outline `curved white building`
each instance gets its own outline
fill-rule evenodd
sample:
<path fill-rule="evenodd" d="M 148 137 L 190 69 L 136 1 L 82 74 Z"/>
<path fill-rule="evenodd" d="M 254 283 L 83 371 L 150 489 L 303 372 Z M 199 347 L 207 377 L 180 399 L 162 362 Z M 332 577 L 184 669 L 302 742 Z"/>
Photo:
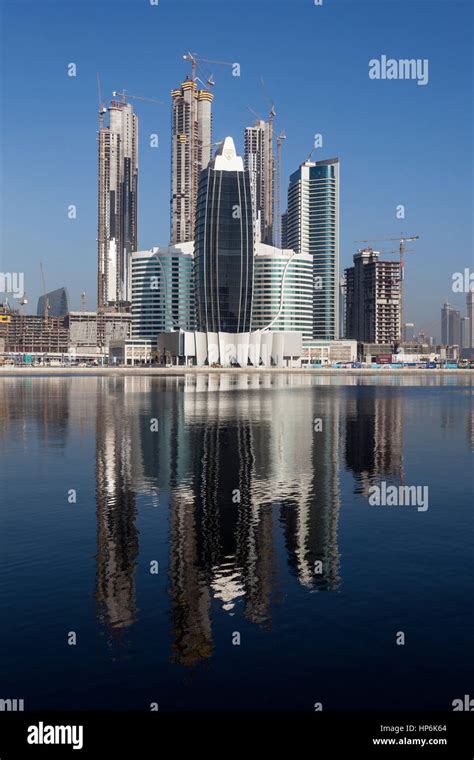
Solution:
<path fill-rule="evenodd" d="M 155 342 L 160 333 L 178 330 L 193 330 L 195 326 L 195 317 L 193 271 L 194 258 L 193 253 L 194 243 L 192 241 L 174 245 L 161 249 L 157 247 L 150 250 L 133 252 L 132 257 L 131 288 L 132 300 L 132 338 L 148 338 Z"/>
<path fill-rule="evenodd" d="M 303 342 L 311 341 L 313 328 L 313 257 L 305 252 L 297 254 L 288 249 L 282 249 L 256 242 L 255 250 L 252 330 L 261 330 L 299 332 L 303 334 Z"/>

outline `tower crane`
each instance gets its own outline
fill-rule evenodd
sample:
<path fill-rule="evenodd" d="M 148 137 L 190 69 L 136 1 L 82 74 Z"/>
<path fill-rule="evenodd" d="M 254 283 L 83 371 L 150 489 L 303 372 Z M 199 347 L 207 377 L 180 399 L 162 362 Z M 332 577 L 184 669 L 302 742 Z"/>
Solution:
<path fill-rule="evenodd" d="M 198 64 L 203 63 L 207 63 L 217 65 L 234 66 L 234 63 L 230 62 L 209 59 L 199 56 L 195 53 L 192 53 L 188 51 L 188 53 L 183 55 L 183 59 L 191 62 L 192 76 L 192 81 L 196 81 L 196 75 Z M 211 86 L 214 84 L 212 73 L 208 79 L 207 84 Z"/>
<path fill-rule="evenodd" d="M 401 343 L 403 339 L 403 294 L 404 272 L 404 255 L 406 251 L 405 243 L 408 241 L 414 241 L 419 239 L 419 235 L 407 236 L 402 234 L 398 237 L 392 237 L 373 239 L 354 241 L 361 243 L 366 243 L 388 241 L 397 241 L 399 244 L 400 270 L 400 314 L 399 337 Z"/>
<path fill-rule="evenodd" d="M 113 91 L 112 94 L 113 97 L 120 97 L 123 104 L 127 102 L 126 101 L 131 99 L 136 100 L 163 105 L 164 105 L 164 102 L 156 99 L 133 95 L 130 94 L 126 90 L 120 91 Z"/>
<path fill-rule="evenodd" d="M 24 306 L 28 304 L 27 295 L 25 292 L 19 303 L 19 316 L 22 317 L 24 316 Z"/>
<path fill-rule="evenodd" d="M 101 85 L 99 73 L 97 71 L 97 84 L 98 90 L 99 112 L 99 129 L 103 129 L 103 122 L 104 114 L 106 113 L 107 109 L 101 93 Z"/>
<path fill-rule="evenodd" d="M 48 315 L 50 308 L 49 299 L 46 295 L 46 288 L 44 272 L 42 263 L 40 261 L 40 270 L 42 282 L 43 293 L 45 297 L 44 306 L 44 313 L 43 315 L 46 323 L 48 319 Z"/>

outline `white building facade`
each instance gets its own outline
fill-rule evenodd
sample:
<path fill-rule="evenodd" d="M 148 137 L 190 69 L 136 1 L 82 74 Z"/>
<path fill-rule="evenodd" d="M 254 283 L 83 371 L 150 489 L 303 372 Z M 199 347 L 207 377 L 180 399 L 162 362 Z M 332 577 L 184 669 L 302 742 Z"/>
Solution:
<path fill-rule="evenodd" d="M 302 332 L 304 344 L 312 339 L 313 321 L 313 257 L 306 253 L 297 254 L 291 250 L 278 248 L 257 242 L 255 248 L 252 329 L 276 331 Z"/>
<path fill-rule="evenodd" d="M 193 271 L 194 260 L 193 253 L 193 241 L 161 248 L 156 247 L 146 251 L 137 251 L 132 254 L 131 294 L 132 302 L 131 308 L 132 318 L 132 337 L 152 340 L 154 343 L 160 333 L 178 330 L 192 330 L 195 326 L 195 317 Z"/>

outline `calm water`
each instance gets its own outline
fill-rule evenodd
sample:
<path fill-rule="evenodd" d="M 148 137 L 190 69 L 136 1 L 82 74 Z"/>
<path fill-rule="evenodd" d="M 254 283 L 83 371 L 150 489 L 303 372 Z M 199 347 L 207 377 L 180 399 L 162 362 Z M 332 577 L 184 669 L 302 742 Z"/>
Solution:
<path fill-rule="evenodd" d="M 473 387 L 471 377 L 381 378 L 364 379 L 238 374 L 195 378 L 101 377 L 9 378 L 0 379 L 1 433 L 1 624 L 0 698 L 25 698 L 25 708 L 146 709 L 155 701 L 161 709 L 312 709 L 316 701 L 326 709 L 450 708 L 453 700 L 473 691 L 472 461 L 474 448 Z M 381 483 L 429 486 L 429 509 L 369 505 L 369 487 Z M 67 645 L 69 632 L 76 632 L 77 646 Z M 405 646 L 396 646 L 396 634 L 405 633 Z M 158 561 L 158 574 L 149 570 Z"/>

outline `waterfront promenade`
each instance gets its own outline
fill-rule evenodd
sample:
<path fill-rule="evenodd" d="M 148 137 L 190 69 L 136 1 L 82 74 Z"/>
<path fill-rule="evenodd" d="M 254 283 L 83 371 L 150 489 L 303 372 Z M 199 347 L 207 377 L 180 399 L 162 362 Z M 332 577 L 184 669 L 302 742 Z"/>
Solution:
<path fill-rule="evenodd" d="M 114 367 L 26 367 L 6 366 L 0 368 L 0 377 L 23 376 L 28 377 L 37 376 L 95 376 L 99 375 L 110 376 L 144 375 L 149 376 L 175 376 L 209 374 L 275 374 L 288 374 L 330 376 L 399 376 L 410 376 L 414 375 L 429 376 L 464 375 L 474 375 L 474 370 L 458 368 L 437 369 L 407 368 L 398 369 L 372 368 L 298 368 L 255 367 L 233 368 L 192 367 L 177 366 L 173 367 L 148 367 L 144 366 Z"/>

